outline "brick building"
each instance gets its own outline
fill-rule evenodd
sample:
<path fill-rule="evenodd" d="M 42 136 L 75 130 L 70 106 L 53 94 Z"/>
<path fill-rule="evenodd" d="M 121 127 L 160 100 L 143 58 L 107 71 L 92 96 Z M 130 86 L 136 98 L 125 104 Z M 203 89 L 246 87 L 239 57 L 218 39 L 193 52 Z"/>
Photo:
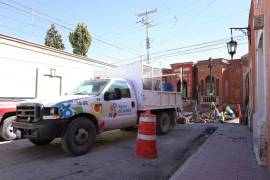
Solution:
<path fill-rule="evenodd" d="M 209 104 L 209 102 L 214 101 L 219 105 L 224 104 L 241 104 L 244 102 L 243 89 L 243 75 L 246 70 L 245 65 L 245 58 L 240 59 L 230 60 L 220 58 L 213 60 L 212 75 L 212 91 L 213 93 L 211 97 L 211 87 L 210 89 L 211 84 L 210 71 L 208 65 L 209 64 L 208 60 L 198 61 L 196 65 L 197 72 L 197 76 L 196 76 L 198 84 L 197 85 L 198 89 L 197 96 L 198 101 L 201 105 L 205 104 Z"/>
<path fill-rule="evenodd" d="M 177 84 L 177 88 L 180 90 L 181 89 L 183 90 L 183 94 L 184 98 L 189 99 L 193 99 L 194 95 L 194 63 L 192 62 L 184 62 L 186 63 L 181 63 L 171 64 L 172 73 L 176 74 L 179 76 L 172 82 L 176 84 Z M 183 79 L 183 82 L 180 81 Z M 180 86 L 183 84 L 183 87 Z"/>
<path fill-rule="evenodd" d="M 202 60 L 195 63 L 192 62 L 171 64 L 171 69 L 164 69 L 163 74 L 172 74 L 170 81 L 180 92 L 181 89 L 181 79 L 183 75 L 183 94 L 186 99 L 190 99 L 197 100 L 200 105 L 208 105 L 211 101 L 215 101 L 216 105 L 229 104 L 244 104 L 246 97 L 245 93 L 243 93 L 245 85 L 244 76 L 248 70 L 247 65 L 248 60 L 245 55 L 242 59 L 228 60 L 222 58 L 213 59 L 212 75 L 212 86 L 211 83 L 210 72 L 208 66 L 208 60 Z M 211 85 L 213 94 L 210 94 Z"/>
<path fill-rule="evenodd" d="M 270 83 L 267 82 L 270 78 L 270 10 L 270 0 L 252 0 L 251 3 L 249 15 L 249 60 L 248 65 L 250 72 L 249 71 L 248 81 L 247 81 L 250 85 L 248 89 L 250 93 L 249 94 L 247 109 L 249 120 L 248 118 L 249 125 L 252 130 L 253 134 L 253 147 L 255 155 L 257 160 L 260 165 L 267 165 L 270 171 L 270 150 L 269 146 L 270 132 L 270 116 L 268 115 L 270 112 L 270 101 L 269 103 L 270 93 L 269 91 L 270 87 Z"/>

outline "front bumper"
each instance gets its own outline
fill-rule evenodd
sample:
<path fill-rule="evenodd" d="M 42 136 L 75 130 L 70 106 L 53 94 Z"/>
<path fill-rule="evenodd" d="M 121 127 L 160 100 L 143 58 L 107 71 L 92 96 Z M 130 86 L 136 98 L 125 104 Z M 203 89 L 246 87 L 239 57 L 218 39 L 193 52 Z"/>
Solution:
<path fill-rule="evenodd" d="M 67 120 L 44 120 L 35 123 L 19 122 L 17 121 L 13 122 L 13 125 L 14 131 L 16 134 L 21 136 L 21 138 L 41 139 L 50 139 L 57 138 L 61 136 L 68 122 Z"/>

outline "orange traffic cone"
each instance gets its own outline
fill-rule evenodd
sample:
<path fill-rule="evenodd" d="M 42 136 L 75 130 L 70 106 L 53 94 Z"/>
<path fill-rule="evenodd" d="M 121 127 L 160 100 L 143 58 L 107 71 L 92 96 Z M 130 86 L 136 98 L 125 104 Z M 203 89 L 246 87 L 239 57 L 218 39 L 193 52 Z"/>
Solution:
<path fill-rule="evenodd" d="M 240 104 L 237 104 L 237 111 L 239 119 L 241 122 L 242 115 L 241 111 L 241 107 Z"/>
<path fill-rule="evenodd" d="M 156 115 L 151 114 L 150 110 L 145 112 L 140 114 L 139 125 L 137 138 L 136 151 L 136 156 L 140 158 L 150 159 L 157 158 L 157 153 L 156 134 Z"/>

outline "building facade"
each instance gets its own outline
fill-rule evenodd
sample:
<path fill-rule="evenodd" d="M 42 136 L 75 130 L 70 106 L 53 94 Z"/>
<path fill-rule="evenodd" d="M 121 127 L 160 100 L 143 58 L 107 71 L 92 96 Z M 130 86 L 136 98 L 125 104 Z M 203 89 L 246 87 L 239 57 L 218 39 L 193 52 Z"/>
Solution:
<path fill-rule="evenodd" d="M 251 3 L 249 17 L 249 63 L 248 63 L 250 71 L 249 81 L 250 85 L 249 89 L 250 93 L 248 107 L 250 116 L 249 117 L 249 125 L 252 130 L 253 134 L 253 147 L 255 155 L 257 160 L 260 165 L 267 165 L 270 170 L 270 149 L 269 145 L 270 133 L 270 119 L 269 115 L 270 111 L 269 95 L 270 83 L 268 83 L 270 76 L 270 10 L 270 0 L 252 0 Z"/>
<path fill-rule="evenodd" d="M 198 104 L 204 106 L 202 105 L 208 106 L 210 102 L 214 102 L 218 105 L 228 104 L 232 105 L 237 104 L 241 104 L 242 106 L 245 104 L 246 94 L 249 92 L 244 93 L 245 81 L 245 77 L 247 73 L 248 69 L 248 64 L 247 55 L 240 59 L 230 60 L 222 59 L 224 58 L 213 59 L 212 63 L 211 76 L 210 75 L 209 63 L 208 60 L 201 60 L 196 63 L 189 62 L 187 63 L 179 63 L 171 64 L 171 69 L 164 69 L 163 73 L 171 74 L 173 75 L 170 81 L 171 83 L 179 86 L 179 91 L 183 91 L 183 96 L 187 99 L 197 100 Z M 182 83 L 183 85 L 183 90 L 181 87 Z M 181 80 L 183 76 L 183 82 Z"/>
<path fill-rule="evenodd" d="M 69 92 L 76 86 L 81 83 L 94 77 L 94 71 L 98 69 L 102 69 L 111 67 L 115 67 L 110 64 L 69 53 L 59 50 L 11 37 L 0 34 L 0 78 L 1 82 L 0 95 L 1 98 L 43 98 L 45 97 L 63 95 Z"/>
<path fill-rule="evenodd" d="M 244 58 L 232 60 L 228 60 L 220 58 L 212 60 L 212 72 L 210 78 L 210 73 L 209 64 L 208 60 L 198 61 L 196 65 L 197 71 L 197 77 L 198 94 L 197 98 L 200 104 L 209 104 L 209 102 L 214 101 L 217 105 L 228 104 L 243 104 L 244 99 L 243 94 L 243 75 L 246 70 L 245 67 L 245 60 Z M 212 93 L 210 92 L 212 88 Z M 212 77 L 212 82 L 211 80 Z"/>
<path fill-rule="evenodd" d="M 177 75 L 177 79 L 176 77 L 173 83 L 174 83 L 178 85 L 178 89 L 183 92 L 183 97 L 186 99 L 193 99 L 194 95 L 194 63 L 192 62 L 184 62 L 186 63 L 181 63 L 171 64 L 172 73 Z"/>

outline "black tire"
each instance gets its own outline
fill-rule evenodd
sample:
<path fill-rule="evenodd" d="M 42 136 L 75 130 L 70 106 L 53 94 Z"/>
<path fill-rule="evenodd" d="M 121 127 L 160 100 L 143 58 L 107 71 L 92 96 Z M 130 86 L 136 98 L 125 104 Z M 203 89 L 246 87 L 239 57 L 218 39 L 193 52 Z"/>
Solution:
<path fill-rule="evenodd" d="M 85 154 L 90 151 L 95 142 L 96 136 L 96 129 L 93 123 L 88 119 L 83 117 L 79 117 L 79 118 L 74 119 L 67 127 L 61 140 L 64 151 L 73 156 L 77 156 Z"/>
<path fill-rule="evenodd" d="M 160 135 L 167 134 L 169 131 L 171 124 L 171 119 L 168 113 L 166 112 L 162 112 L 158 114 L 157 119 L 157 134 Z"/>
<path fill-rule="evenodd" d="M 39 146 L 43 146 L 47 145 L 53 141 L 53 139 L 29 139 L 30 142 L 34 144 Z"/>
<path fill-rule="evenodd" d="M 12 140 L 16 139 L 16 135 L 13 130 L 12 123 L 13 122 L 16 120 L 16 116 L 11 116 L 5 119 L 3 119 L 3 121 L 1 125 L 0 126 L 0 136 L 5 140 Z"/>

